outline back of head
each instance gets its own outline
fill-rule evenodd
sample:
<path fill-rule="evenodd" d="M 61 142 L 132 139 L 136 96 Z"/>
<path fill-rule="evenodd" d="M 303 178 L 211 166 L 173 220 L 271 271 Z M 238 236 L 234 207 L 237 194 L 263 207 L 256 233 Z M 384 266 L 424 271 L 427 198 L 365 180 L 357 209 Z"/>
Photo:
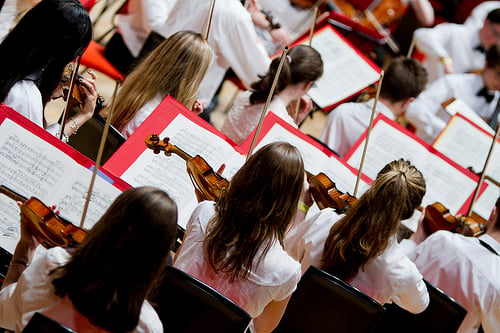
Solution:
<path fill-rule="evenodd" d="M 380 96 L 392 102 L 399 102 L 404 101 L 410 98 L 415 98 L 424 90 L 427 83 L 427 73 L 424 67 L 416 59 L 403 57 L 398 57 L 393 60 L 387 69 L 383 78 Z"/>
<path fill-rule="evenodd" d="M 493 230 L 500 231 L 500 197 L 499 195 L 495 204 L 496 214 L 496 216 L 493 215 L 493 211 L 492 213 L 492 217 L 490 217 L 490 219 L 488 223 L 493 223 Z M 494 220 L 490 220 L 493 218 L 494 218 Z"/>
<path fill-rule="evenodd" d="M 376 179 L 371 186 L 360 198 L 357 205 L 350 209 L 345 217 L 332 226 L 325 244 L 322 263 L 322 268 L 331 273 L 345 280 L 350 280 L 355 276 L 359 268 L 364 266 L 369 260 L 379 255 L 387 248 L 390 238 L 397 232 L 400 221 L 411 217 L 415 209 L 419 206 L 426 191 L 425 181 L 420 171 L 407 161 L 401 159 L 389 163 L 379 172 Z"/>
<path fill-rule="evenodd" d="M 136 67 L 129 75 L 119 93 L 111 121 L 114 126 L 120 130 L 133 118 L 139 108 L 159 94 L 163 97 L 169 94 L 190 110 L 193 106 L 198 94 L 199 87 L 212 61 L 213 54 L 208 42 L 198 33 L 191 31 L 179 31 L 167 38 Z"/>
<path fill-rule="evenodd" d="M 314 48 L 304 45 L 298 45 L 290 49 L 284 62 L 275 90 L 276 94 L 292 84 L 314 82 L 322 76 L 323 72 L 323 62 L 320 54 Z M 280 61 L 280 57 L 276 57 L 271 63 L 268 71 L 265 75 L 261 76 L 259 81 L 255 82 L 250 86 L 253 92 L 250 98 L 252 104 L 263 102 L 266 100 L 271 88 L 279 66 Z"/>
<path fill-rule="evenodd" d="M 245 278 L 249 272 L 246 268 L 254 267 L 254 258 L 258 250 L 264 248 L 263 255 L 277 241 L 282 243 L 286 231 L 296 212 L 304 181 L 304 168 L 301 156 L 296 147 L 284 142 L 276 142 L 264 146 L 251 156 L 238 172 L 233 177 L 227 191 L 217 203 L 217 213 L 215 218 L 211 223 L 205 243 L 208 255 L 209 262 L 215 271 L 227 272 L 233 278 Z M 226 257 L 227 252 L 231 254 Z"/>
<path fill-rule="evenodd" d="M 500 7 L 489 12 L 486 18 L 488 20 L 493 23 L 500 23 Z"/>
<path fill-rule="evenodd" d="M 491 68 L 500 67 L 500 45 L 498 44 L 493 44 L 486 52 L 486 66 L 487 68 Z"/>
<path fill-rule="evenodd" d="M 82 244 L 75 249 L 69 262 L 53 272 L 55 291 L 57 295 L 63 296 L 67 295 L 79 312 L 89 319 L 92 324 L 112 332 L 129 332 L 137 325 L 143 301 L 152 290 L 154 283 L 161 275 L 168 261 L 170 251 L 177 233 L 177 209 L 175 204 L 164 191 L 150 187 L 140 187 L 127 190 L 118 197 L 90 231 Z"/>
<path fill-rule="evenodd" d="M 43 0 L 26 13 L 26 14 L 7 36 L 0 46 L 0 101 L 4 100 L 11 87 L 17 82 L 32 74 L 38 76 L 36 82 L 42 94 L 42 98 L 46 103 L 59 82 L 64 66 L 82 53 L 88 45 L 92 36 L 92 24 L 88 13 L 78 0 Z"/>

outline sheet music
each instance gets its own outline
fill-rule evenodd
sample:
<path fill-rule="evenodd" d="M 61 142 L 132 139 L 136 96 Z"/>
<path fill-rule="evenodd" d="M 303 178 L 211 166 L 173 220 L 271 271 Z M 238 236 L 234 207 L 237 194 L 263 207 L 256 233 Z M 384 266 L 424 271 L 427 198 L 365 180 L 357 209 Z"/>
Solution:
<path fill-rule="evenodd" d="M 34 196 L 47 205 L 56 205 L 62 217 L 66 218 L 74 224 L 79 225 L 83 208 L 91 178 L 91 172 L 77 163 L 71 158 L 54 147 L 9 119 L 5 119 L 0 126 L 0 167 L 2 171 L 0 175 L 0 183 L 28 198 Z M 94 224 L 120 192 L 119 190 L 99 177 L 96 177 L 93 199 L 90 203 L 84 227 L 89 228 Z"/>
<path fill-rule="evenodd" d="M 185 227 L 187 220 L 197 203 L 194 187 L 186 170 L 186 161 L 174 154 L 168 157 L 162 153 L 155 155 L 152 150 L 146 149 L 139 157 L 123 174 L 121 178 L 133 186 L 155 186 L 166 191 L 176 203 L 179 209 L 179 225 Z M 200 155 L 216 172 L 223 163 L 227 164 L 223 175 L 229 179 L 244 162 L 244 157 L 234 150 L 232 146 L 223 139 L 196 124 L 181 114 L 178 114 L 159 136 L 161 139 L 168 137 L 171 144 L 175 145 L 191 156 Z"/>
<path fill-rule="evenodd" d="M 446 106 L 445 110 L 450 116 L 454 116 L 457 112 L 467 118 L 486 131 L 491 134 L 495 134 L 493 130 L 477 113 L 466 104 L 463 100 L 456 98 L 453 102 Z"/>
<path fill-rule="evenodd" d="M 356 176 L 344 165 L 333 157 L 329 157 L 323 152 L 294 134 L 290 132 L 278 124 L 274 124 L 270 130 L 269 130 L 256 147 L 256 151 L 268 143 L 279 141 L 284 141 L 296 146 L 303 158 L 305 169 L 312 174 L 317 174 L 321 172 L 325 173 L 336 185 L 336 187 L 339 191 L 353 193 L 356 180 Z M 363 190 L 369 188 L 367 184 L 361 181 Z"/>
<path fill-rule="evenodd" d="M 472 167 L 475 172 L 482 172 L 487 156 L 493 140 L 493 136 L 485 133 L 461 117 L 455 116 L 448 122 L 446 127 L 433 144 L 434 148 L 465 168 Z M 486 174 L 495 180 L 500 181 L 500 143 L 496 142 L 491 158 L 486 171 Z"/>
<path fill-rule="evenodd" d="M 473 211 L 483 218 L 487 221 L 495 205 L 496 201 L 500 195 L 500 188 L 491 182 L 487 180 L 484 181 L 489 185 L 479 197 L 476 201 L 473 206 Z"/>
<path fill-rule="evenodd" d="M 20 238 L 20 210 L 16 202 L 12 199 L 3 194 L 0 194 L 0 243 L 3 248 L 12 254 Z"/>
<path fill-rule="evenodd" d="M 322 76 L 308 93 L 311 98 L 319 107 L 323 108 L 339 102 L 352 95 L 360 91 L 378 80 L 380 75 L 372 66 L 353 49 L 354 47 L 349 45 L 338 35 L 330 28 L 321 31 L 314 35 L 312 46 L 320 53 L 324 63 L 324 72 Z"/>
<path fill-rule="evenodd" d="M 420 170 L 425 178 L 427 189 L 422 205 L 427 205 L 439 201 L 444 205 L 454 214 L 460 209 L 475 190 L 476 182 L 438 156 L 431 153 L 420 143 L 384 121 L 378 121 L 372 130 L 363 168 L 363 173 L 374 180 L 378 172 L 389 162 L 402 158 L 408 160 Z M 355 168 L 359 167 L 364 144 L 364 139 L 349 159 L 348 163 Z"/>

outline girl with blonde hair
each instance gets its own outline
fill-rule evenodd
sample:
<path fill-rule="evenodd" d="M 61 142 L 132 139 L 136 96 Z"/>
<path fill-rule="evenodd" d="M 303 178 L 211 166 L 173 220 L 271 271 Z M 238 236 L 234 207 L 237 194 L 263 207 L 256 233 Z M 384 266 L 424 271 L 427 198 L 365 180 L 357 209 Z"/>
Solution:
<path fill-rule="evenodd" d="M 420 171 L 407 161 L 400 159 L 389 163 L 380 171 L 370 188 L 360 198 L 357 205 L 350 209 L 345 216 L 339 215 L 329 208 L 302 222 L 286 240 L 286 249 L 295 258 L 301 262 L 303 272 L 311 265 L 316 266 L 348 282 L 382 304 L 394 302 L 412 313 L 419 313 L 428 306 L 429 296 L 421 275 L 414 264 L 405 256 L 397 241 L 397 233 L 401 220 L 410 218 L 421 203 L 426 190 L 425 181 Z"/>
<path fill-rule="evenodd" d="M 181 248 L 177 253 L 174 263 L 175 266 L 208 284 L 229 298 L 254 317 L 253 324 L 256 332 L 271 332 L 279 322 L 291 294 L 295 289 L 301 275 L 299 263 L 292 259 L 283 249 L 283 240 L 297 212 L 298 203 L 304 191 L 304 168 L 301 156 L 296 147 L 284 142 L 274 142 L 258 150 L 233 177 L 227 191 L 216 203 L 204 201 L 194 211 L 187 226 L 186 235 Z"/>
<path fill-rule="evenodd" d="M 190 31 L 178 31 L 165 40 L 136 67 L 128 76 L 119 92 L 111 114 L 111 122 L 125 137 L 129 137 L 140 124 L 147 118 L 166 96 L 170 95 L 185 106 L 199 114 L 203 109 L 202 102 L 196 100 L 199 87 L 212 61 L 212 51 L 208 43 L 200 34 Z"/>

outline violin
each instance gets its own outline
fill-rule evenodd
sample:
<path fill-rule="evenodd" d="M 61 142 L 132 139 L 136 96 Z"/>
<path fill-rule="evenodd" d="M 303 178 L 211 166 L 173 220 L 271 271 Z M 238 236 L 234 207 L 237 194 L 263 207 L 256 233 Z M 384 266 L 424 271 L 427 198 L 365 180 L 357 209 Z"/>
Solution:
<path fill-rule="evenodd" d="M 310 186 L 310 190 L 317 204 L 320 209 L 328 208 L 334 208 L 339 215 L 347 212 L 351 208 L 357 204 L 357 199 L 348 193 L 343 193 L 337 189 L 335 183 L 330 180 L 323 172 L 316 175 L 312 175 L 308 174 L 308 179 Z"/>
<path fill-rule="evenodd" d="M 47 249 L 58 246 L 66 248 L 75 247 L 83 241 L 87 233 L 84 229 L 75 226 L 71 223 L 57 215 L 39 199 L 32 197 L 28 200 L 21 195 L 4 186 L 0 185 L 0 192 L 6 195 L 12 199 L 24 203 L 19 207 L 26 218 L 25 222 L 28 228 L 37 241 Z"/>
<path fill-rule="evenodd" d="M 451 232 L 458 233 L 467 236 L 472 236 L 476 237 L 479 236 L 485 232 L 486 228 L 485 224 L 478 222 L 471 217 L 460 214 L 453 216 L 445 206 L 438 202 L 426 206 L 423 222 L 427 232 L 430 234 L 440 230 L 447 230 Z"/>
<path fill-rule="evenodd" d="M 65 248 L 72 248 L 82 243 L 88 233 L 85 230 L 76 226 L 55 214 L 52 210 L 35 197 L 31 197 L 20 206 L 21 211 L 26 218 L 26 224 L 30 231 L 40 244 L 42 244 L 47 249 L 58 246 Z"/>
<path fill-rule="evenodd" d="M 215 201 L 224 193 L 230 183 L 217 172 L 214 172 L 207 162 L 199 155 L 192 157 L 181 149 L 169 142 L 169 138 L 165 138 L 161 141 L 156 133 L 146 137 L 145 141 L 147 148 L 152 149 L 155 154 L 161 153 L 159 151 L 164 151 L 166 156 L 171 156 L 172 153 L 175 153 L 186 161 L 187 171 L 194 186 L 203 196 L 205 200 L 210 200 Z"/>
<path fill-rule="evenodd" d="M 399 0 L 380 0 L 374 8 L 367 7 L 378 22 L 382 25 L 386 27 L 399 20 L 403 17 L 406 12 L 408 5 Z M 355 3 L 360 1 L 334 0 L 324 1 L 325 9 L 320 7 L 323 12 L 334 10 L 342 13 L 354 21 L 358 22 L 372 29 L 376 29 L 374 24 L 364 11 L 359 8 Z M 290 0 L 291 4 L 300 8 L 313 8 L 319 0 Z"/>

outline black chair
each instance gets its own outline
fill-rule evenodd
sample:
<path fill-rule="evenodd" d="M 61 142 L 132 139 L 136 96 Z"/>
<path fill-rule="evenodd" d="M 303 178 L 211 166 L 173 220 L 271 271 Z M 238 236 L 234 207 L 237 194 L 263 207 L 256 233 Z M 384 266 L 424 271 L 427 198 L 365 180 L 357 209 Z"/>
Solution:
<path fill-rule="evenodd" d="M 345 333 L 370 332 L 376 324 L 384 312 L 383 306 L 374 300 L 338 278 L 312 266 L 306 272 L 300 281 L 296 290 L 292 296 L 282 319 L 274 332 L 285 333 L 320 333 L 327 332 Z"/>
<path fill-rule="evenodd" d="M 156 309 L 163 324 L 165 332 L 181 333 L 204 332 L 230 333 L 245 332 L 251 320 L 251 316 L 237 305 L 214 289 L 191 276 L 171 266 L 169 266 L 157 296 L 152 303 L 156 305 Z"/>
<path fill-rule="evenodd" d="M 72 330 L 48 317 L 47 317 L 40 313 L 36 312 L 23 330 L 22 333 L 77 333 L 76 331 Z"/>
<path fill-rule="evenodd" d="M 68 144 L 87 157 L 96 162 L 101 139 L 104 129 L 105 123 L 105 119 L 97 113 L 95 113 L 92 118 L 85 123 L 78 131 L 78 135 L 71 135 Z M 123 136 L 117 129 L 110 125 L 108 131 L 100 165 L 103 165 L 126 140 Z"/>
<path fill-rule="evenodd" d="M 418 314 L 413 314 L 405 310 L 394 304 L 385 304 L 386 311 L 376 328 L 375 332 L 401 332 L 410 333 L 415 332 L 437 333 L 456 332 L 463 320 L 467 312 L 463 307 L 450 297 L 428 282 L 425 281 L 430 297 L 430 303 L 426 310 Z"/>

